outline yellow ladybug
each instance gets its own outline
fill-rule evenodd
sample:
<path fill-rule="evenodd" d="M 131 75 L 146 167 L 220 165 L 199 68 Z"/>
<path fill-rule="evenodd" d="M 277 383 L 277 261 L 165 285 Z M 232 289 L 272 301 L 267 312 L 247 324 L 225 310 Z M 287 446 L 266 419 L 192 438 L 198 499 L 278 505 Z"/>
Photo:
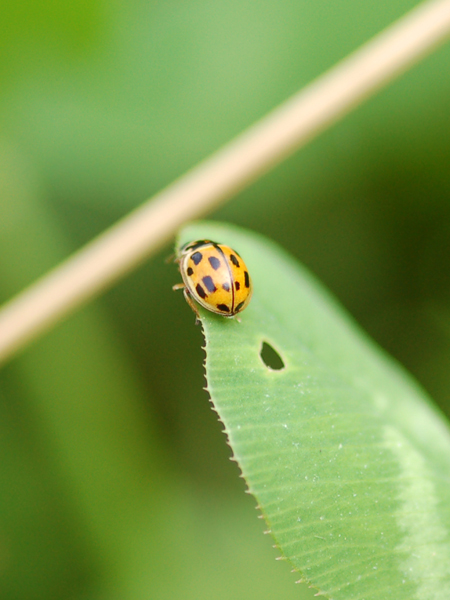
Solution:
<path fill-rule="evenodd" d="M 208 310 L 227 317 L 231 317 L 242 311 L 249 304 L 252 294 L 252 283 L 246 265 L 238 253 L 227 246 L 208 240 L 199 240 L 187 244 L 181 249 L 177 260 L 183 282 L 174 286 L 173 289 L 183 289 L 186 300 L 198 317 L 198 311 L 193 299 L 199 304 Z"/>

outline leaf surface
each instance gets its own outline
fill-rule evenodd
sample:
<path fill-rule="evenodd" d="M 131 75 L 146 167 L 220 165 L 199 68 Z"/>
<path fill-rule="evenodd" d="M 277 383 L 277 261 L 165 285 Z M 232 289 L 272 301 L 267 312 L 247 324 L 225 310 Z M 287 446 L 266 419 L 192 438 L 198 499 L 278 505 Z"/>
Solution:
<path fill-rule="evenodd" d="M 338 600 L 448 599 L 450 595 L 450 433 L 447 423 L 413 379 L 397 364 L 383 353 L 360 329 L 312 276 L 274 243 L 254 233 L 217 223 L 200 222 L 189 225 L 180 233 L 179 245 L 198 239 L 210 239 L 231 246 L 244 258 L 253 280 L 254 292 L 250 306 L 240 315 L 240 322 L 199 309 L 206 342 L 206 372 L 208 389 L 250 492 L 254 495 L 281 552 L 310 584 L 326 597 Z M 268 368 L 260 354 L 263 343 L 274 349 L 285 368 Z"/>

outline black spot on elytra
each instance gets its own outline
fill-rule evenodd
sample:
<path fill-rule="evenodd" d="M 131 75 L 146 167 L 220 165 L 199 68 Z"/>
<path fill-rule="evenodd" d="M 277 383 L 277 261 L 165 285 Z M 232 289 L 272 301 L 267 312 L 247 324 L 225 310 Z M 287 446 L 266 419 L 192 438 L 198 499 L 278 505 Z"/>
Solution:
<path fill-rule="evenodd" d="M 230 285 L 226 282 L 222 284 L 222 288 L 226 291 L 229 292 L 230 290 Z"/>
<path fill-rule="evenodd" d="M 245 282 L 245 287 L 248 288 L 250 287 L 250 284 L 249 275 L 247 271 L 244 272 Z"/>
<path fill-rule="evenodd" d="M 215 292 L 217 288 L 216 287 L 211 277 L 210 276 L 206 276 L 202 278 L 202 280 L 203 282 L 208 291 L 211 293 Z"/>
<path fill-rule="evenodd" d="M 235 281 L 235 287 L 236 291 L 239 291 L 240 287 L 240 283 L 237 281 Z"/>
<path fill-rule="evenodd" d="M 187 271 L 187 275 L 190 276 L 192 276 L 194 272 L 192 268 L 190 267 L 188 267 Z"/>
<path fill-rule="evenodd" d="M 230 257 L 231 262 L 237 267 L 239 268 L 240 266 L 240 264 L 237 258 L 234 254 L 231 254 Z"/>
<path fill-rule="evenodd" d="M 213 269 L 216 270 L 220 267 L 220 263 L 221 264 L 219 259 L 213 256 L 210 256 L 208 259 Z"/>
<path fill-rule="evenodd" d="M 244 301 L 240 302 L 237 306 L 236 305 L 235 312 L 239 312 L 242 308 L 245 302 L 246 301 Z"/>
<path fill-rule="evenodd" d="M 230 312 L 230 308 L 227 305 L 223 304 L 220 304 L 216 305 L 219 310 L 223 312 Z"/>
<path fill-rule="evenodd" d="M 201 285 L 199 284 L 197 284 L 196 288 L 195 288 L 197 293 L 200 297 L 204 299 L 207 295 L 205 291 Z"/>
<path fill-rule="evenodd" d="M 201 262 L 201 261 L 203 257 L 202 253 L 200 252 L 194 252 L 196 253 L 192 254 L 191 258 L 196 266 L 197 265 Z"/>

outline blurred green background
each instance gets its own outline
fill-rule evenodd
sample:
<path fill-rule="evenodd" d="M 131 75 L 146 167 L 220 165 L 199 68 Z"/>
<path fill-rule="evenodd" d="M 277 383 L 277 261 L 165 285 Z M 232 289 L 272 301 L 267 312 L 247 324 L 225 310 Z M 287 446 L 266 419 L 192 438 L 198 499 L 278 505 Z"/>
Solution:
<path fill-rule="evenodd" d="M 201 333 L 181 295 L 170 291 L 180 275 L 163 260 L 173 250 L 169 247 L 106 294 L 27 349 L 0 372 L 0 600 L 229 599 L 310 598 L 311 590 L 295 584 L 287 564 L 273 560 L 277 555 L 240 477 L 203 387 Z M 95 0 L 0 1 L 0 300 L 4 301 L 346 55 L 416 4 L 405 0 L 376 1 L 214 0 L 100 2 Z M 450 110 L 450 48 L 441 49 L 270 174 L 215 213 L 212 217 L 252 228 L 277 240 L 320 277 L 369 333 L 413 373 L 448 414 L 450 410 Z"/>

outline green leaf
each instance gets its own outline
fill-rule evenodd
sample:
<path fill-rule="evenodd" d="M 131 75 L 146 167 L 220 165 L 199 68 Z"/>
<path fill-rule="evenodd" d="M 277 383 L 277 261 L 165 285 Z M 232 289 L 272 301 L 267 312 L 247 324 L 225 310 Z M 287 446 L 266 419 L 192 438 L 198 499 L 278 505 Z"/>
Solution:
<path fill-rule="evenodd" d="M 227 319 L 199 309 L 206 342 L 206 371 L 208 388 L 250 492 L 254 495 L 281 552 L 310 584 L 326 597 L 337 600 L 446 599 L 450 597 L 450 440 L 448 424 L 411 377 L 368 339 L 312 276 L 275 244 L 261 236 L 226 225 L 201 222 L 187 226 L 180 235 L 179 245 L 197 239 L 210 239 L 230 245 L 244 258 L 254 282 L 254 296 L 240 319 Z M 270 370 L 259 355 L 264 342 L 277 352 L 285 367 Z"/>

